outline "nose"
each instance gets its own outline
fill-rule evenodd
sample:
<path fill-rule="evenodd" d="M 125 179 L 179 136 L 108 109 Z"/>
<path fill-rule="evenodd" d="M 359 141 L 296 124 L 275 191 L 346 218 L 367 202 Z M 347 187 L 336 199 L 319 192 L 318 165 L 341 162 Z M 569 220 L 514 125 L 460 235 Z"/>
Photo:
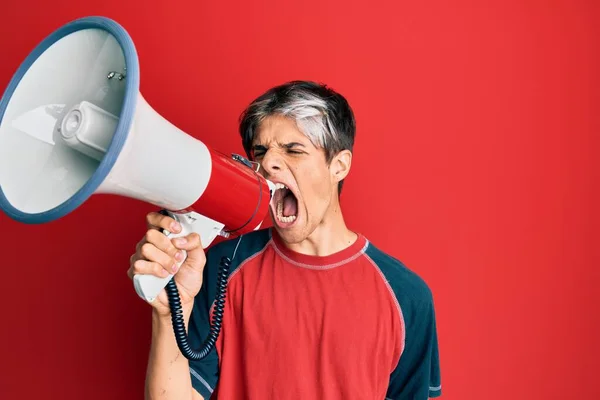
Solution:
<path fill-rule="evenodd" d="M 266 172 L 267 176 L 271 176 L 276 173 L 280 171 L 284 168 L 284 163 L 282 157 L 274 151 L 270 150 L 264 154 L 263 158 L 260 163 L 262 169 Z"/>

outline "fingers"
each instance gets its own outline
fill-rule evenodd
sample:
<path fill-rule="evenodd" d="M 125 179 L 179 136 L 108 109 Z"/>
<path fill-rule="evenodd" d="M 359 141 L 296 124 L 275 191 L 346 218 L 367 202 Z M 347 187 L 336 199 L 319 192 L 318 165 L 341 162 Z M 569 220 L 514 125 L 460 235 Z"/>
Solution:
<path fill-rule="evenodd" d="M 130 267 L 127 272 L 130 279 L 137 274 L 151 274 L 160 277 L 165 277 L 178 271 L 178 265 L 186 258 L 185 254 L 187 251 L 187 258 L 185 264 L 193 269 L 202 268 L 205 262 L 205 257 L 199 234 L 193 233 L 183 237 L 173 238 L 168 237 L 158 229 L 166 229 L 177 234 L 181 229 L 174 219 L 156 212 L 147 214 L 147 223 L 149 227 L 144 238 L 137 243 L 135 252 L 130 258 Z"/>
<path fill-rule="evenodd" d="M 155 246 L 156 248 L 165 253 L 170 257 L 176 259 L 178 262 L 183 260 L 182 254 L 177 254 L 179 250 L 175 247 L 173 242 L 167 236 L 160 232 L 154 229 L 151 229 L 147 231 L 143 241 L 139 249 L 141 252 L 141 248 L 145 243 L 149 243 Z"/>
<path fill-rule="evenodd" d="M 206 257 L 204 249 L 201 244 L 201 239 L 199 235 L 195 233 L 193 233 L 189 235 L 188 234 L 186 246 L 187 254 L 186 265 L 187 265 L 194 270 L 202 271 L 206 262 Z"/>
<path fill-rule="evenodd" d="M 161 250 L 151 243 L 145 243 L 140 250 L 141 259 L 157 263 L 161 265 L 166 270 L 170 273 L 176 272 L 178 262 L 183 260 L 183 254 L 179 251 L 177 257 L 172 257 L 168 254 Z"/>
<path fill-rule="evenodd" d="M 176 272 L 177 268 L 176 260 L 172 258 L 167 254 L 163 252 L 151 243 L 146 242 L 141 245 L 140 250 L 133 254 L 130 258 L 130 267 L 127 271 L 127 275 L 131 280 L 135 274 L 151 274 L 160 277 L 165 277 Z"/>
<path fill-rule="evenodd" d="M 159 228 L 168 230 L 174 233 L 178 233 L 181 231 L 181 227 L 179 223 L 172 218 L 168 216 L 163 215 L 157 212 L 150 212 L 146 217 L 146 221 L 149 228 Z"/>
<path fill-rule="evenodd" d="M 196 233 L 192 233 L 187 236 L 173 239 L 171 241 L 172 244 L 179 249 L 190 251 L 194 250 L 199 247 L 201 247 L 201 241 L 200 236 Z"/>
<path fill-rule="evenodd" d="M 201 243 L 201 239 L 198 233 L 191 233 L 185 237 L 177 238 L 172 240 L 175 246 L 181 249 L 186 250 L 187 254 L 187 257 L 183 265 L 195 270 L 202 270 L 206 261 L 205 260 L 205 253 Z"/>
<path fill-rule="evenodd" d="M 169 238 L 160 232 L 154 229 L 150 229 L 144 238 L 136 245 L 136 252 L 130 258 L 130 268 L 127 275 L 131 278 L 140 271 L 146 271 L 160 277 L 164 277 L 177 271 L 178 263 L 182 262 L 185 258 L 184 253 L 175 246 Z M 199 238 L 197 234 L 192 234 L 187 237 L 177 238 L 185 242 L 180 249 L 185 250 L 189 248 L 193 249 L 199 245 Z M 160 271 L 156 269 L 160 267 Z"/>
<path fill-rule="evenodd" d="M 155 262 L 139 259 L 134 262 L 128 272 L 129 277 L 131 278 L 135 275 L 139 274 L 148 275 L 152 275 L 163 278 L 168 276 L 170 273 L 166 270 L 165 270 L 161 264 Z"/>

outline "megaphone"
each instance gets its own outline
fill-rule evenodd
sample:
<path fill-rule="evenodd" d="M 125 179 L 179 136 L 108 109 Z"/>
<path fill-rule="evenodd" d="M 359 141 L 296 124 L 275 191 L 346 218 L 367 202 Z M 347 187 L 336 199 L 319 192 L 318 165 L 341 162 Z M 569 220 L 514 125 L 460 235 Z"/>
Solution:
<path fill-rule="evenodd" d="M 198 232 L 206 249 L 217 236 L 242 235 L 259 228 L 267 214 L 275 185 L 259 174 L 250 161 L 237 154 L 225 155 L 179 129 L 152 109 L 140 92 L 140 67 L 134 42 L 124 28 L 110 18 L 94 16 L 81 18 L 68 23 L 47 36 L 25 59 L 12 78 L 0 101 L 0 209 L 11 218 L 22 223 L 39 224 L 56 220 L 74 211 L 93 194 L 111 194 L 137 199 L 155 205 L 180 222 L 184 230 L 177 235 L 164 231 L 170 238 Z M 202 352 L 194 352 L 187 346 L 177 291 L 171 275 L 166 278 L 140 274 L 134 278 L 134 288 L 141 298 L 151 302 L 167 286 L 175 331 L 179 330 L 178 343 L 186 358 L 197 359 L 205 357 L 217 339 L 213 328 Z M 226 283 L 219 282 L 218 303 L 222 305 Z"/>

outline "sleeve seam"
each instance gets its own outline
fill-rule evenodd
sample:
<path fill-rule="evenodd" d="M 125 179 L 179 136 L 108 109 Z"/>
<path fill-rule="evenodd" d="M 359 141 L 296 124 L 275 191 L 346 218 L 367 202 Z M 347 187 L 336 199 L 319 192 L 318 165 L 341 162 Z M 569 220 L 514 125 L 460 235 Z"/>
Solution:
<path fill-rule="evenodd" d="M 194 380 L 202 385 L 200 391 L 196 386 L 196 385 L 191 384 L 193 385 L 195 389 L 199 391 L 201 395 L 205 396 L 208 392 L 210 398 L 214 390 L 209 384 L 203 376 L 201 375 L 191 367 L 190 368 L 190 372 L 194 382 Z"/>
<path fill-rule="evenodd" d="M 400 366 L 400 361 L 404 353 L 406 346 L 406 339 L 407 331 L 406 322 L 404 316 L 404 312 L 399 300 L 395 292 L 390 283 L 381 269 L 371 256 L 365 252 L 363 255 L 378 274 L 380 278 L 383 282 L 387 289 L 392 301 L 396 307 L 398 313 L 397 315 L 399 319 L 400 330 L 399 334 L 400 338 L 400 348 L 399 352 L 398 359 L 393 369 L 394 370 Z"/>

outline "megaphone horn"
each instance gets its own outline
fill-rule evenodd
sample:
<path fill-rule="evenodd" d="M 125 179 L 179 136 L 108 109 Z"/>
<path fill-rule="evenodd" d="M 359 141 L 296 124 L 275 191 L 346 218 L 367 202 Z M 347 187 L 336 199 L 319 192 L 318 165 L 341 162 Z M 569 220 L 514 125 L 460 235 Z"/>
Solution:
<path fill-rule="evenodd" d="M 136 49 L 128 33 L 116 21 L 103 17 L 85 17 L 66 24 L 45 38 L 25 59 L 12 78 L 0 101 L 0 208 L 11 218 L 22 223 L 39 224 L 56 220 L 72 212 L 93 194 L 100 193 L 123 196 L 147 202 L 162 208 L 182 224 L 183 230 L 177 236 L 198 232 L 206 249 L 218 235 L 240 235 L 258 229 L 268 212 L 270 200 L 275 187 L 254 170 L 248 160 L 238 155 L 225 156 L 179 129 L 151 108 L 139 91 L 140 71 Z M 170 300 L 177 295 L 172 276 L 162 279 L 149 275 L 135 276 L 134 283 L 138 296 L 152 302 L 164 287 L 169 284 Z M 163 154 L 173 154 L 169 159 L 163 160 Z M 186 356 L 202 357 L 188 352 Z M 171 232 L 163 232 L 171 237 L 176 237 Z"/>

